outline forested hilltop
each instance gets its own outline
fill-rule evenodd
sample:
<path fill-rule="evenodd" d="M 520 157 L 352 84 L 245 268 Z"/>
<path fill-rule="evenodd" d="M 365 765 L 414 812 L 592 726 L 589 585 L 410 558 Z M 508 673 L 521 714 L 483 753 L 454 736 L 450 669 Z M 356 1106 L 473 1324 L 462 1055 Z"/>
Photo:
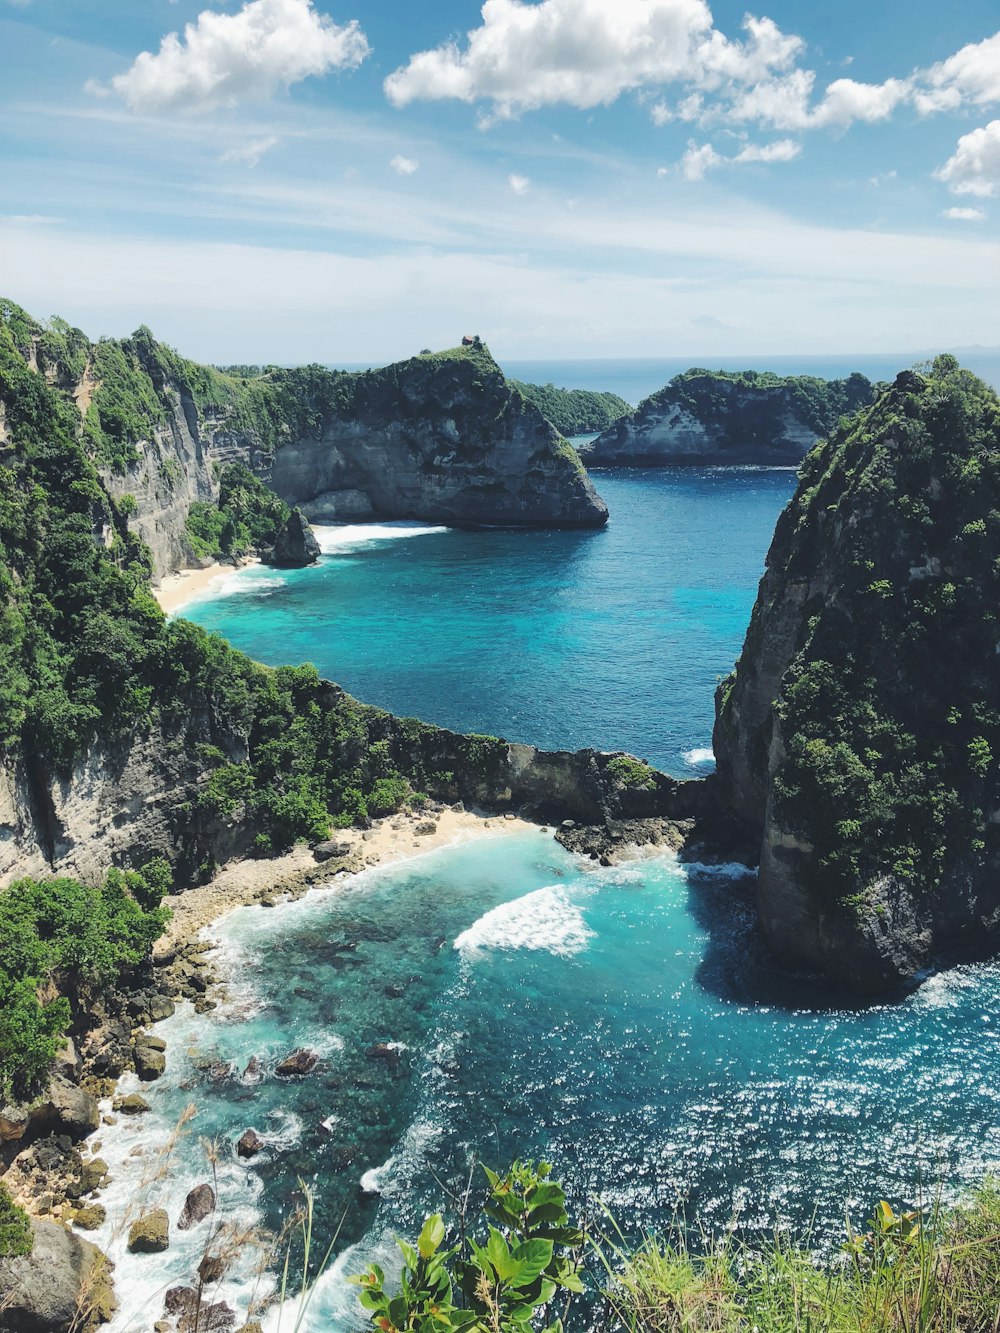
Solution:
<path fill-rule="evenodd" d="M 626 401 L 613 393 L 587 390 L 558 388 L 551 383 L 536 385 L 514 380 L 510 381 L 528 401 L 532 402 L 563 436 L 571 436 L 604 431 L 620 418 L 630 413 L 632 409 Z"/>
<path fill-rule="evenodd" d="M 119 508 L 128 513 L 133 531 L 150 547 L 156 576 L 226 547 L 202 508 L 189 525 L 191 507 L 216 504 L 226 466 L 244 469 L 230 480 L 247 491 L 249 472 L 287 507 L 301 506 L 312 518 L 409 518 L 468 525 L 600 527 L 608 516 L 574 450 L 534 405 L 507 381 L 485 347 L 459 347 L 367 372 L 332 371 L 316 365 L 290 369 L 243 367 L 246 376 L 194 363 L 160 342 L 144 326 L 127 338 L 91 340 L 58 318 L 43 325 L 13 303 L 0 301 L 0 317 L 11 349 L 77 408 L 83 445 Z M 227 545 L 246 543 L 252 535 L 239 533 Z M 256 535 L 273 541 L 273 527 Z"/>
<path fill-rule="evenodd" d="M 1000 590 L 1000 403 L 994 391 L 946 355 L 921 371 L 908 371 L 808 455 L 796 494 L 779 520 L 742 656 L 718 694 L 715 748 L 725 798 L 762 836 L 758 901 L 763 926 L 779 957 L 862 989 L 881 989 L 917 975 L 937 958 L 991 952 L 1000 940 Z"/>
<path fill-rule="evenodd" d="M 590 465 L 748 464 L 797 465 L 812 446 L 836 427 L 841 417 L 873 401 L 874 385 L 863 375 L 855 373 L 845 379 L 829 381 L 810 376 L 784 376 L 758 371 L 728 372 L 695 368 L 673 378 L 668 384 L 580 450 Z"/>

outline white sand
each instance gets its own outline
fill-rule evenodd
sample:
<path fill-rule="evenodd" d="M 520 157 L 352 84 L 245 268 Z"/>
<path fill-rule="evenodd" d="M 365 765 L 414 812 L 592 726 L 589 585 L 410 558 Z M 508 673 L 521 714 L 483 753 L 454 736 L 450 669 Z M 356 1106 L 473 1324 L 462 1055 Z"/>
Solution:
<path fill-rule="evenodd" d="M 164 576 L 158 587 L 153 588 L 153 593 L 165 615 L 174 614 L 183 606 L 196 599 L 218 581 L 222 581 L 236 572 L 236 566 L 215 562 L 207 568 L 186 570 Z M 260 564 L 260 560 L 252 560 L 239 567 L 246 568 Z"/>
<path fill-rule="evenodd" d="M 155 954 L 170 952 L 179 943 L 194 939 L 202 929 L 233 908 L 253 902 L 264 893 L 280 898 L 286 890 L 296 894 L 304 887 L 297 879 L 304 871 L 320 869 L 308 848 L 298 847 L 283 856 L 234 862 L 222 869 L 211 882 L 168 897 L 163 904 L 171 908 L 173 916 L 155 949 Z M 351 845 L 351 851 L 361 859 L 362 868 L 389 864 L 471 838 L 500 838 L 540 827 L 520 817 L 486 816 L 469 811 L 446 810 L 435 813 L 402 813 L 382 819 L 366 832 L 355 829 L 333 831 L 332 840 Z M 431 821 L 437 825 L 434 833 L 416 834 L 416 827 Z"/>

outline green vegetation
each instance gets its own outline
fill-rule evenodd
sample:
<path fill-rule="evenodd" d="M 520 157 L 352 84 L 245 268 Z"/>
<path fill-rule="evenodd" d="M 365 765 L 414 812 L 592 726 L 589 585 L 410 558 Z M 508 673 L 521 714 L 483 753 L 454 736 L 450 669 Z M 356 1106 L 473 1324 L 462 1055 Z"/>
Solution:
<path fill-rule="evenodd" d="M 550 1179 L 551 1166 L 517 1162 L 502 1176 L 484 1167 L 489 1189 L 481 1214 L 487 1230 L 477 1238 L 462 1223 L 458 1243 L 445 1248 L 446 1226 L 440 1214 L 427 1218 L 415 1245 L 397 1239 L 404 1267 L 398 1295 L 387 1292 L 385 1274 L 377 1264 L 353 1280 L 360 1287 L 360 1298 L 374 1325 L 384 1333 L 428 1333 L 432 1330 L 466 1330 L 470 1333 L 529 1333 L 537 1327 L 555 1333 L 563 1326 L 556 1310 L 567 1305 L 569 1297 L 584 1290 L 578 1267 L 585 1234 L 568 1219 L 564 1188 Z"/>
<path fill-rule="evenodd" d="M 0 896 L 0 1097 L 29 1097 L 44 1078 L 88 987 L 109 985 L 146 960 L 166 921 L 166 912 L 158 905 L 170 885 L 170 868 L 161 860 L 152 861 L 140 871 L 111 870 L 101 888 L 89 888 L 72 879 L 19 880 Z"/>
<path fill-rule="evenodd" d="M 404 1273 L 391 1284 L 377 1265 L 354 1279 L 373 1326 L 383 1333 L 448 1333 L 561 1333 L 562 1328 L 600 1328 L 622 1333 L 994 1333 L 1000 1314 L 1000 1187 L 990 1179 L 962 1206 L 897 1211 L 882 1200 L 860 1234 L 850 1229 L 836 1256 L 830 1256 L 830 1238 L 811 1234 L 803 1244 L 781 1235 L 764 1244 L 696 1234 L 680 1223 L 665 1235 L 629 1241 L 608 1215 L 604 1233 L 580 1230 L 569 1218 L 564 1189 L 551 1180 L 548 1164 L 515 1163 L 503 1176 L 484 1168 L 488 1186 L 477 1219 L 467 1216 L 471 1190 L 453 1200 L 459 1213 L 448 1226 L 440 1213 L 428 1217 L 414 1245 L 398 1238 Z"/>
<path fill-rule="evenodd" d="M 619 790 L 630 789 L 653 790 L 656 786 L 656 775 L 650 765 L 629 755 L 621 754 L 611 759 L 606 766 L 605 773 Z"/>
<path fill-rule="evenodd" d="M 27 1213 L 14 1204 L 5 1185 L 0 1181 L 0 1260 L 8 1258 L 31 1255 L 34 1239 Z"/>
<path fill-rule="evenodd" d="M 815 848 L 811 877 L 816 889 L 854 914 L 870 910 L 887 875 L 922 898 L 987 875 L 998 849 L 996 824 L 1000 710 L 993 667 L 1000 638 L 1000 404 L 994 391 L 943 355 L 923 375 L 908 373 L 806 458 L 797 495 L 780 521 L 774 544 L 790 578 L 811 579 L 822 562 L 823 578 L 837 593 L 815 603 L 799 650 L 784 678 L 777 707 L 786 758 L 775 778 L 776 814 L 784 827 Z M 762 631 L 756 615 L 750 638 Z"/>
<path fill-rule="evenodd" d="M 850 1233 L 838 1259 L 819 1265 L 812 1250 L 781 1237 L 759 1248 L 725 1237 L 693 1250 L 688 1234 L 680 1227 L 668 1238 L 649 1238 L 632 1253 L 622 1244 L 612 1245 L 606 1258 L 609 1281 L 608 1300 L 615 1326 L 633 1333 L 846 1333 L 991 1333 L 1000 1315 L 1000 1193 L 992 1180 L 959 1209 L 896 1212 L 884 1201 L 879 1204 L 863 1234 Z"/>
<path fill-rule="evenodd" d="M 723 447 L 751 444 L 759 433 L 763 441 L 774 436 L 775 426 L 789 409 L 806 428 L 822 439 L 831 433 L 844 415 L 872 402 L 874 387 L 866 377 L 856 372 L 845 379 L 829 381 L 810 376 L 779 376 L 770 372 L 732 372 L 694 368 L 674 377 L 669 384 L 645 400 L 636 411 L 637 418 L 679 407 L 698 419 Z M 738 411 L 734 410 L 733 394 L 743 390 Z"/>
<path fill-rule="evenodd" d="M 197 502 L 191 506 L 186 523 L 188 539 L 195 554 L 204 558 L 242 555 L 252 549 L 260 550 L 272 546 L 279 532 L 290 516 L 290 509 L 242 464 L 236 463 L 224 466 L 220 478 L 220 492 L 217 504 Z"/>
<path fill-rule="evenodd" d="M 523 397 L 539 409 L 562 436 L 570 436 L 603 431 L 615 421 L 631 412 L 630 404 L 612 393 L 557 388 L 551 383 L 542 386 L 511 380 L 511 385 L 519 390 Z"/>

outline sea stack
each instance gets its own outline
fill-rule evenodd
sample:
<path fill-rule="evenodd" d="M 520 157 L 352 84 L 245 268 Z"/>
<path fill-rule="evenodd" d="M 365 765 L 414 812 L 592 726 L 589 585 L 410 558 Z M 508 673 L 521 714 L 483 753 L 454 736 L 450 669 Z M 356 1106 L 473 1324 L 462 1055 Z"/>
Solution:
<path fill-rule="evenodd" d="M 763 930 L 778 958 L 860 991 L 879 991 L 912 979 L 941 956 L 985 953 L 996 946 L 1000 924 L 1000 672 L 1000 404 L 994 391 L 944 355 L 926 373 L 906 372 L 807 457 L 796 494 L 779 520 L 741 658 L 734 673 L 719 686 L 714 741 L 719 781 L 732 808 L 762 837 L 758 901 Z"/>

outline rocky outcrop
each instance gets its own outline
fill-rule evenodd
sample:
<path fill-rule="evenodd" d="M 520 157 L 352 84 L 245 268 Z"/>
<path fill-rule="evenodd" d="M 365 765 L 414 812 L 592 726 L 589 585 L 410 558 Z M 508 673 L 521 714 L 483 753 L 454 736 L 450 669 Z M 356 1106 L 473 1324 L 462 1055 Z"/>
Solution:
<path fill-rule="evenodd" d="M 303 568 L 316 562 L 321 554 L 320 546 L 308 522 L 300 509 L 294 509 L 277 536 L 273 547 L 267 556 L 267 563 L 279 568 Z"/>
<path fill-rule="evenodd" d="M 169 1217 L 163 1208 L 154 1208 L 133 1222 L 130 1228 L 127 1245 L 130 1253 L 160 1253 L 169 1248 Z"/>
<path fill-rule="evenodd" d="M 97 1247 L 54 1222 L 32 1220 L 33 1247 L 31 1255 L 0 1261 L 0 1333 L 67 1333 L 72 1330 L 84 1333 L 110 1318 L 115 1306 L 107 1260 Z"/>
<path fill-rule="evenodd" d="M 714 742 L 721 796 L 761 839 L 758 903 L 763 930 L 778 958 L 862 991 L 880 990 L 913 978 L 942 957 L 987 954 L 1000 940 L 1000 689 L 996 581 L 1000 567 L 1000 407 L 994 392 L 943 356 L 927 376 L 909 372 L 807 458 L 795 496 L 779 521 L 737 672 L 719 687 Z"/>
<path fill-rule="evenodd" d="M 295 433 L 275 451 L 269 477 L 273 490 L 289 504 L 300 504 L 308 518 L 376 516 L 397 519 L 420 519 L 454 525 L 598 527 L 607 521 L 607 509 L 596 493 L 574 450 L 511 384 L 486 350 L 462 349 L 416 358 L 377 371 L 314 382 L 305 404 L 310 428 Z"/>
<path fill-rule="evenodd" d="M 871 401 L 874 386 L 862 375 L 856 374 L 845 380 L 825 381 L 809 377 L 779 377 L 768 373 L 691 370 L 677 377 L 579 451 L 587 464 L 597 466 L 626 465 L 653 466 L 687 464 L 752 464 L 778 466 L 797 465 L 818 440 L 834 428 L 840 415 Z"/>
<path fill-rule="evenodd" d="M 574 450 L 535 407 L 505 377 L 484 346 L 462 347 L 358 374 L 308 367 L 239 378 L 185 360 L 141 328 L 128 339 L 90 344 L 80 330 L 62 329 L 58 337 L 8 302 L 5 307 L 25 361 L 80 412 L 82 436 L 129 528 L 149 547 L 154 577 L 208 561 L 186 528 L 191 505 L 217 502 L 224 465 L 239 462 L 310 519 L 408 518 L 460 525 L 600 527 L 608 515 Z M 295 567 L 317 556 L 300 518 L 278 544 L 274 562 Z M 0 400 L 0 431 L 6 432 L 6 405 Z M 103 536 L 109 546 L 116 536 L 109 524 Z"/>
<path fill-rule="evenodd" d="M 28 1143 L 48 1133 L 67 1136 L 75 1141 L 84 1138 L 98 1128 L 100 1121 L 99 1107 L 96 1099 L 61 1072 L 53 1074 L 44 1093 L 31 1102 L 0 1107 L 0 1142 Z"/>
<path fill-rule="evenodd" d="M 178 1222 L 178 1230 L 184 1231 L 190 1229 L 208 1217 L 214 1212 L 216 1205 L 216 1193 L 211 1185 L 204 1183 L 189 1191 Z"/>

